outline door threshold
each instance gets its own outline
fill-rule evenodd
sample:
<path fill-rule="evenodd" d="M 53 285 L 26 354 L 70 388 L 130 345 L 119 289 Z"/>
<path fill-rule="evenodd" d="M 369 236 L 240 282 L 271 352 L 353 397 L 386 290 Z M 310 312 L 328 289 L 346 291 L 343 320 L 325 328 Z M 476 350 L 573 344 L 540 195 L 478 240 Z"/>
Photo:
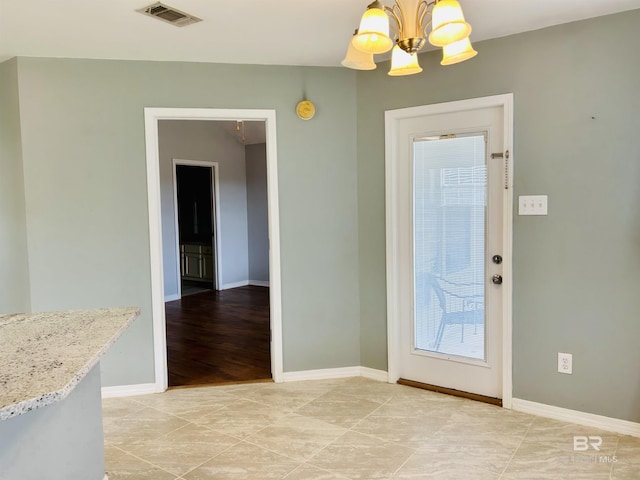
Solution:
<path fill-rule="evenodd" d="M 422 389 L 468 399 L 497 406 L 502 407 L 502 399 L 462 391 L 443 387 L 400 378 L 396 383 L 403 385 Z"/>
<path fill-rule="evenodd" d="M 181 389 L 208 387 L 224 386 L 233 385 L 254 384 L 259 383 L 275 383 L 272 378 L 267 378 L 263 379 L 241 380 L 229 381 L 225 381 L 210 383 L 195 384 L 177 385 L 168 386 L 168 390 Z"/>

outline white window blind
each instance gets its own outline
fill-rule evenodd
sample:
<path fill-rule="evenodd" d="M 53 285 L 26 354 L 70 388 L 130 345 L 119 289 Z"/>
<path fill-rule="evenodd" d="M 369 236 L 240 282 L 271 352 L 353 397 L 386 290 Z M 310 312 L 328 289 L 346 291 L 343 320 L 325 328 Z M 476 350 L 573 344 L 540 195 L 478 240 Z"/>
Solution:
<path fill-rule="evenodd" d="M 414 197 L 414 276 L 415 348 L 417 349 L 484 359 L 484 302 L 485 216 L 487 179 L 486 172 L 486 151 L 484 134 L 439 140 L 415 140 L 413 151 Z"/>

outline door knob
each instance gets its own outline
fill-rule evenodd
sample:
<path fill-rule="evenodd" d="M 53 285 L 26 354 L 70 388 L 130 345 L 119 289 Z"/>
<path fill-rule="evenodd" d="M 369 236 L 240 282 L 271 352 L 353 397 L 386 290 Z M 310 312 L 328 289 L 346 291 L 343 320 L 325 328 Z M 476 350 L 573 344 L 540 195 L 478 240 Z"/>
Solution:
<path fill-rule="evenodd" d="M 497 274 L 494 274 L 492 278 L 492 283 L 498 285 L 502 284 L 503 279 L 501 275 Z"/>
<path fill-rule="evenodd" d="M 502 262 L 502 256 L 498 255 L 494 255 L 492 258 L 493 263 L 497 264 L 501 264 Z"/>

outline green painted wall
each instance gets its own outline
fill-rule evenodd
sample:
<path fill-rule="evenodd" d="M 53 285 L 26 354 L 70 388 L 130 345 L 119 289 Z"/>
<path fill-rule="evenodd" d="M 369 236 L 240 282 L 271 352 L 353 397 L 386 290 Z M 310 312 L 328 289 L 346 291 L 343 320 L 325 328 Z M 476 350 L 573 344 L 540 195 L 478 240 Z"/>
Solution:
<path fill-rule="evenodd" d="M 28 267 L 28 259 L 26 241 L 25 208 L 25 198 L 24 194 L 22 160 L 17 63 L 16 58 L 0 64 L 0 313 L 26 312 L 30 310 Z"/>
<path fill-rule="evenodd" d="M 277 121 L 282 262 L 284 369 L 289 371 L 359 365 L 359 329 L 357 216 L 356 111 L 355 74 L 347 69 L 226 65 L 185 63 L 19 58 L 20 94 L 32 303 L 34 311 L 135 304 L 143 310 L 140 318 L 101 362 L 104 386 L 153 382 L 153 356 L 148 225 L 143 107 L 192 107 L 276 109 Z M 302 122 L 295 114 L 295 104 L 305 96 L 317 103 L 316 118 Z"/>
<path fill-rule="evenodd" d="M 514 286 L 513 337 L 514 397 L 634 421 L 640 421 L 640 349 L 637 344 L 640 337 L 640 139 L 640 57 L 636 51 L 640 41 L 640 10 L 477 43 L 478 56 L 471 61 L 441 68 L 437 52 L 420 55 L 424 73 L 413 77 L 389 78 L 386 65 L 358 75 L 358 191 L 362 365 L 386 369 L 386 349 L 384 166 L 384 110 L 513 92 L 515 99 L 515 195 L 549 194 L 549 215 L 545 217 L 514 217 Z M 570 376 L 556 373 L 556 356 L 558 351 L 573 353 L 574 373 Z"/>

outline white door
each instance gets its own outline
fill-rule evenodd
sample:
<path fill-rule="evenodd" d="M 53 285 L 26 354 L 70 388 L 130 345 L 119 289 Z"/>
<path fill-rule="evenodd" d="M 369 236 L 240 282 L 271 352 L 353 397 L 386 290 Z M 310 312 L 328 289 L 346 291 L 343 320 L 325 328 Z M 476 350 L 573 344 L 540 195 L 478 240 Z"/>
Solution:
<path fill-rule="evenodd" d="M 389 351 L 396 353 L 396 377 L 495 398 L 503 398 L 503 327 L 505 307 L 505 267 L 510 267 L 510 253 L 505 254 L 505 200 L 510 198 L 508 154 L 505 139 L 505 105 L 478 107 L 470 102 L 455 102 L 456 108 L 431 111 L 426 107 L 420 114 L 398 119 L 395 124 L 393 144 L 388 146 L 387 173 L 393 183 L 393 211 L 386 213 L 393 229 L 391 263 L 395 285 L 389 299 L 394 317 L 397 345 Z"/>

